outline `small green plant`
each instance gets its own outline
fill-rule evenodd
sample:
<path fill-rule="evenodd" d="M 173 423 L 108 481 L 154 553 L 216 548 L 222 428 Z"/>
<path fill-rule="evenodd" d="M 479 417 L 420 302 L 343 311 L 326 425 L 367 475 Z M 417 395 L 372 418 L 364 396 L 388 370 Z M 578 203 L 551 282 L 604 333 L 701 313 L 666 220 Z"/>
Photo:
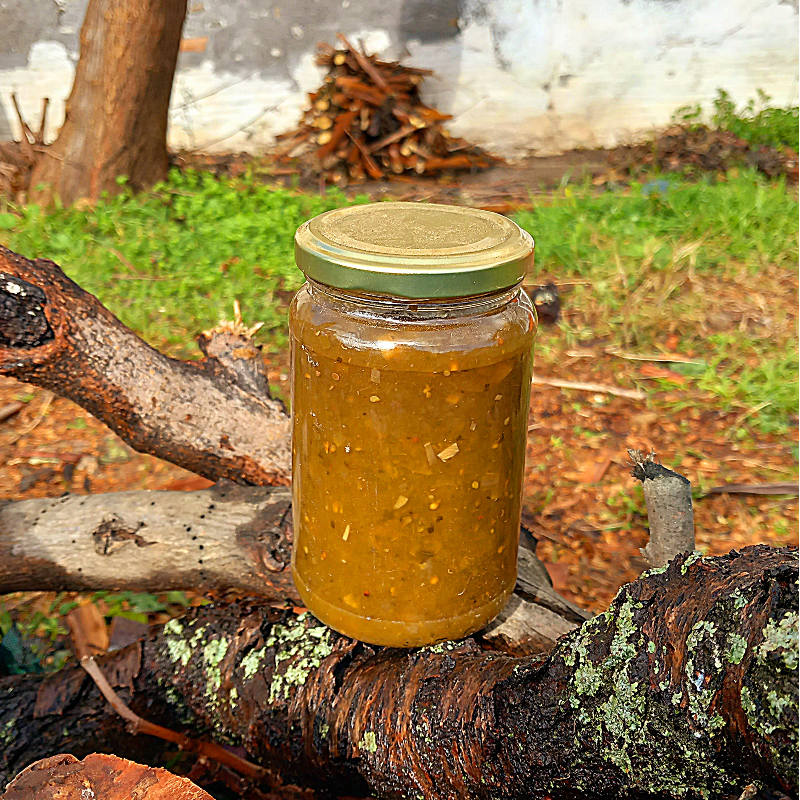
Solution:
<path fill-rule="evenodd" d="M 798 148 L 799 129 L 798 124 L 798 107 L 790 107 L 782 108 L 771 105 L 771 98 L 759 89 L 757 101 L 752 99 L 741 109 L 737 111 L 735 104 L 729 94 L 723 90 L 719 90 L 717 98 L 713 101 L 714 111 L 711 121 L 715 127 L 730 131 L 741 138 L 754 144 L 763 144 L 775 147 L 789 146 L 797 152 Z"/>
<path fill-rule="evenodd" d="M 750 99 L 744 106 L 737 110 L 736 105 L 729 93 L 722 89 L 718 89 L 717 97 L 712 101 L 713 111 L 710 116 L 710 123 L 713 128 L 729 131 L 742 139 L 756 145 L 767 145 L 778 148 L 789 147 L 798 151 L 800 109 L 796 106 L 778 107 L 771 104 L 772 98 L 762 90 L 758 90 L 756 99 Z M 673 115 L 673 122 L 683 125 L 693 130 L 699 129 L 704 123 L 706 116 L 700 103 L 680 107 Z"/>

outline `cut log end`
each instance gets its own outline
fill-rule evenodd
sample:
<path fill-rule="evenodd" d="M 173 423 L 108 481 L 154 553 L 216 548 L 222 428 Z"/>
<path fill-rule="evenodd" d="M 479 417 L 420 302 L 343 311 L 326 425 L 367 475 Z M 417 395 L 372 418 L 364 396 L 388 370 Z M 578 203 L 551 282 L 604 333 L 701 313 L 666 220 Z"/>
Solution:
<path fill-rule="evenodd" d="M 23 348 L 35 348 L 52 341 L 55 337 L 43 309 L 47 301 L 45 293 L 38 287 L 12 274 L 0 270 L 0 347 Z M 0 253 L 5 256 L 11 256 L 11 252 L 0 246 Z"/>

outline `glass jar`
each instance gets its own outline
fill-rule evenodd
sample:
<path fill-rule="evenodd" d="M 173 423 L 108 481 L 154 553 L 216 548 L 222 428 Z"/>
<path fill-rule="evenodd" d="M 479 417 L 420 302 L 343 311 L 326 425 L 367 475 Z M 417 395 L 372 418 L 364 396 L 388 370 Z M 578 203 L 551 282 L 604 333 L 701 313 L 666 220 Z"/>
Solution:
<path fill-rule="evenodd" d="M 308 278 L 291 305 L 294 530 L 293 575 L 299 594 L 315 616 L 341 633 L 373 644 L 410 647 L 459 638 L 480 629 L 499 613 L 514 589 L 536 315 L 520 284 L 533 255 L 533 240 L 507 218 L 477 210 L 415 203 L 378 203 L 330 211 L 301 226 L 296 235 L 297 262 Z"/>

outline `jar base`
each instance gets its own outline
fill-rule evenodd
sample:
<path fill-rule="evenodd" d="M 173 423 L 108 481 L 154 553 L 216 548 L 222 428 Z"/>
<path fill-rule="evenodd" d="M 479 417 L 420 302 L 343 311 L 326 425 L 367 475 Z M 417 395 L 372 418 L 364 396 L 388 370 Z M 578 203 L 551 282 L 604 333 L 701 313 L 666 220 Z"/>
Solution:
<path fill-rule="evenodd" d="M 457 616 L 425 621 L 405 621 L 387 620 L 359 615 L 335 605 L 323 599 L 308 589 L 296 572 L 293 577 L 296 588 L 309 611 L 324 624 L 342 634 L 366 643 L 383 646 L 409 648 L 426 646 L 445 641 L 460 639 L 482 629 L 497 616 L 505 606 L 515 586 L 515 581 L 502 593 L 488 603 Z"/>

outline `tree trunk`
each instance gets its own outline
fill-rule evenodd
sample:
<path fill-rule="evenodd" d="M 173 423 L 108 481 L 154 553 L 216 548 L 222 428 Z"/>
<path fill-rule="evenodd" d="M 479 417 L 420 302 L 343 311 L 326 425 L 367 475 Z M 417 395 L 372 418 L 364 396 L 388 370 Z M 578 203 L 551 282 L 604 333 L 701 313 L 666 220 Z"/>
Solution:
<path fill-rule="evenodd" d="M 133 189 L 146 188 L 167 176 L 168 162 L 166 142 L 169 103 L 186 8 L 186 0 L 90 0 L 81 30 L 79 59 L 72 90 L 66 104 L 66 118 L 57 140 L 42 156 L 33 170 L 31 198 L 41 203 L 57 195 L 66 206 L 81 198 L 97 200 L 104 191 L 111 193 L 118 191 L 117 177 L 126 176 Z M 47 184 L 41 192 L 37 188 L 38 184 Z"/>
<path fill-rule="evenodd" d="M 341 794 L 372 794 L 394 798 L 545 798 L 670 796 L 736 798 L 751 781 L 792 794 L 797 788 L 797 550 L 756 546 L 718 558 L 679 557 L 665 569 L 654 570 L 621 590 L 608 611 L 562 639 L 547 656 L 516 658 L 481 650 L 472 639 L 409 651 L 374 648 L 337 635 L 313 619 L 243 601 L 231 606 L 205 606 L 181 621 L 174 620 L 143 642 L 99 660 L 105 675 L 120 691 L 135 712 L 159 724 L 184 728 L 244 747 L 250 759 L 279 769 L 283 779 Z M 88 677 L 77 667 L 48 678 L 16 677 L 0 680 L 1 775 L 9 777 L 35 759 L 65 750 L 79 757 L 95 749 L 112 749 L 138 760 L 153 759 L 159 743 L 147 737 L 129 738 Z"/>
<path fill-rule="evenodd" d="M 74 283 L 53 262 L 42 259 L 31 261 L 0 246 L 0 372 L 51 390 L 80 404 L 137 450 L 155 455 L 215 481 L 222 479 L 258 485 L 290 483 L 290 421 L 283 404 L 269 396 L 261 355 L 240 323 L 228 324 L 201 338 L 200 345 L 208 357 L 203 361 L 188 363 L 165 357 L 140 339 L 94 298 Z"/>

